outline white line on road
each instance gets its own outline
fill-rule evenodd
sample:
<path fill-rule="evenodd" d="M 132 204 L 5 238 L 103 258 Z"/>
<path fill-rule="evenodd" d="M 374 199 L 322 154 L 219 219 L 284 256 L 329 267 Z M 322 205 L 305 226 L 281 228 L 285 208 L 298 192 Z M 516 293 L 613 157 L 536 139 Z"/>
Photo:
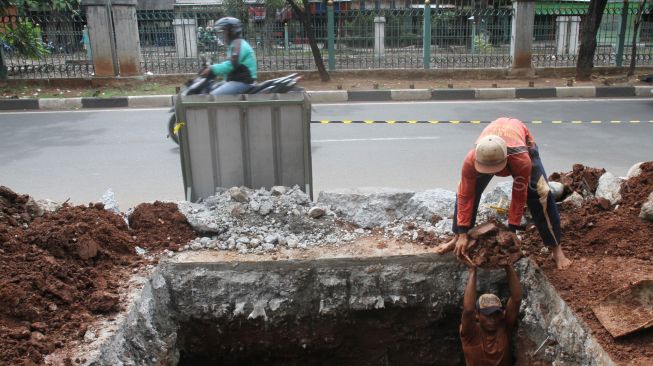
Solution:
<path fill-rule="evenodd" d="M 424 136 L 422 137 L 405 137 L 383 138 L 377 138 L 343 139 L 330 139 L 312 140 L 313 143 L 320 143 L 341 142 L 355 142 L 378 141 L 390 141 L 413 140 L 436 140 L 441 138 L 438 136 Z"/>

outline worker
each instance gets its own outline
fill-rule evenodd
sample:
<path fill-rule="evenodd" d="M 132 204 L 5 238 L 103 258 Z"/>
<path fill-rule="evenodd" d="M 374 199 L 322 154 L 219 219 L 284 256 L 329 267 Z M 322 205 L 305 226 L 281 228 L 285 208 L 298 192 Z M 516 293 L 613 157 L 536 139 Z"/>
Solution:
<path fill-rule="evenodd" d="M 225 76 L 225 82 L 210 93 L 214 95 L 221 95 L 242 94 L 251 89 L 257 78 L 257 65 L 255 53 L 247 41 L 242 38 L 243 25 L 239 19 L 231 17 L 224 17 L 215 22 L 215 31 L 224 33 L 225 43 L 228 45 L 227 52 L 228 59 L 224 62 L 212 65 L 204 70 L 201 75 L 206 77 L 211 76 Z"/>
<path fill-rule="evenodd" d="M 482 132 L 475 145 L 465 157 L 462 169 L 462 176 L 458 188 L 454 213 L 452 230 L 455 235 L 451 241 L 439 245 L 435 251 L 441 254 L 453 250 L 456 256 L 463 259 L 470 243 L 467 233 L 470 228 L 474 227 L 481 195 L 494 175 L 513 177 L 512 198 L 508 214 L 508 223 L 515 243 L 519 243 L 516 232 L 520 227 L 526 203 L 529 209 L 544 245 L 551 248 L 554 260 L 558 269 L 564 269 L 570 266 L 571 262 L 562 251 L 559 213 L 553 195 L 550 191 L 545 171 L 539 156 L 539 150 L 531 133 L 519 119 L 503 117 L 491 122 Z"/>
<path fill-rule="evenodd" d="M 510 291 L 510 297 L 504 309 L 501 300 L 495 294 L 483 294 L 476 300 L 476 290 L 477 270 L 476 266 L 469 267 L 469 276 L 464 295 L 463 311 L 459 331 L 466 363 L 467 366 L 505 366 L 514 364 L 510 343 L 517 321 L 522 295 L 521 284 L 511 264 L 504 266 Z"/>

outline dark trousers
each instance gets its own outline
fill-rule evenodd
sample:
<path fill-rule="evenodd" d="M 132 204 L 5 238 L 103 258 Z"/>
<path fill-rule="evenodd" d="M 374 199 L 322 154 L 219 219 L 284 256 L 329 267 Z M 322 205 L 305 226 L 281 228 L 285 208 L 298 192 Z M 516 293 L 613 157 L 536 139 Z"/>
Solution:
<path fill-rule="evenodd" d="M 529 150 L 532 166 L 530 181 L 528 187 L 527 206 L 544 244 L 547 246 L 557 246 L 560 242 L 561 234 L 559 213 L 553 196 L 549 188 L 546 174 L 540 158 L 537 145 Z M 470 228 L 474 227 L 481 195 L 494 175 L 484 174 L 478 174 L 476 180 L 476 195 L 472 215 L 472 219 Z M 454 214 L 452 232 L 459 233 L 457 222 L 457 198 Z"/>

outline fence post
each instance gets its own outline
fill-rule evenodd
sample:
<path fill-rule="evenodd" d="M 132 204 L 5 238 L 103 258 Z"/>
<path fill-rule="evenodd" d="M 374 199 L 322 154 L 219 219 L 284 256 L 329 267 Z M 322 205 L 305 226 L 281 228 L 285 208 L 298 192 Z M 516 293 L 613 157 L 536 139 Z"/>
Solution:
<path fill-rule="evenodd" d="M 423 29 L 423 63 L 424 69 L 430 69 L 430 62 L 431 40 L 431 21 L 430 0 L 424 0 Z"/>
<path fill-rule="evenodd" d="M 532 55 L 532 42 L 534 26 L 535 8 L 535 0 L 517 0 L 513 2 L 513 10 L 514 12 L 512 20 L 511 39 L 511 47 L 512 69 L 531 69 L 532 65 L 531 61 Z"/>
<path fill-rule="evenodd" d="M 328 32 L 328 63 L 329 71 L 335 71 L 334 34 L 334 16 L 333 1 L 329 0 L 327 4 L 328 19 L 327 24 Z"/>
<path fill-rule="evenodd" d="M 92 54 L 92 59 L 94 67 L 94 72 L 96 77 L 112 77 L 117 75 L 118 67 L 115 57 L 115 49 L 113 39 L 113 25 L 111 11 L 111 3 L 106 0 L 82 0 L 81 5 L 85 7 L 87 16 L 88 29 Z"/>
<path fill-rule="evenodd" d="M 375 17 L 374 20 L 375 29 L 374 40 L 374 53 L 375 59 L 380 60 L 384 59 L 385 55 L 385 26 L 386 18 L 381 16 L 382 17 Z"/>
<path fill-rule="evenodd" d="M 288 55 L 289 47 L 289 38 L 288 29 L 288 25 L 287 21 L 285 22 L 284 23 L 284 47 L 286 54 L 287 55 Z"/>
<path fill-rule="evenodd" d="M 137 0 L 111 0 L 112 6 L 112 12 L 116 44 L 116 49 L 119 67 L 119 72 L 121 76 L 137 76 L 141 74 L 140 58 L 141 54 L 138 26 L 136 11 Z"/>
<path fill-rule="evenodd" d="M 628 17 L 628 12 L 629 4 L 628 0 L 624 0 L 621 17 L 620 31 L 619 35 L 617 52 L 616 57 L 616 66 L 620 68 L 623 64 L 625 40 L 626 33 L 627 29 Z"/>

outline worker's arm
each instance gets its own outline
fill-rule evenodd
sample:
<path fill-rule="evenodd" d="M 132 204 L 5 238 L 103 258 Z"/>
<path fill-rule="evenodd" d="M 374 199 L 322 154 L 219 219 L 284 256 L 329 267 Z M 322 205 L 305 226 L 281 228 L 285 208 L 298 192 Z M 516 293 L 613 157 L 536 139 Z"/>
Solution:
<path fill-rule="evenodd" d="M 510 297 L 507 303 L 506 308 L 506 312 L 505 317 L 506 323 L 509 329 L 514 327 L 517 322 L 522 296 L 522 290 L 520 282 L 518 277 L 511 264 L 505 266 L 506 275 L 508 280 L 508 284 L 510 289 Z"/>
<path fill-rule="evenodd" d="M 524 212 L 524 208 L 526 204 L 532 167 L 532 163 L 528 154 L 528 152 L 509 156 L 508 164 L 513 177 L 512 198 L 509 211 L 509 219 L 508 221 L 510 230 L 514 232 L 520 227 L 521 222 Z"/>
<path fill-rule="evenodd" d="M 458 187 L 457 198 L 457 218 L 458 234 L 467 232 L 471 227 L 472 217 L 476 193 L 476 179 L 478 174 L 474 166 L 474 149 L 466 155 L 461 172 L 461 179 Z"/>
<path fill-rule="evenodd" d="M 464 336 L 471 336 L 475 322 L 476 309 L 475 305 L 476 299 L 476 291 L 477 269 L 474 265 L 474 267 L 469 267 L 469 273 L 468 280 L 464 295 L 463 312 L 461 322 L 461 334 Z"/>

